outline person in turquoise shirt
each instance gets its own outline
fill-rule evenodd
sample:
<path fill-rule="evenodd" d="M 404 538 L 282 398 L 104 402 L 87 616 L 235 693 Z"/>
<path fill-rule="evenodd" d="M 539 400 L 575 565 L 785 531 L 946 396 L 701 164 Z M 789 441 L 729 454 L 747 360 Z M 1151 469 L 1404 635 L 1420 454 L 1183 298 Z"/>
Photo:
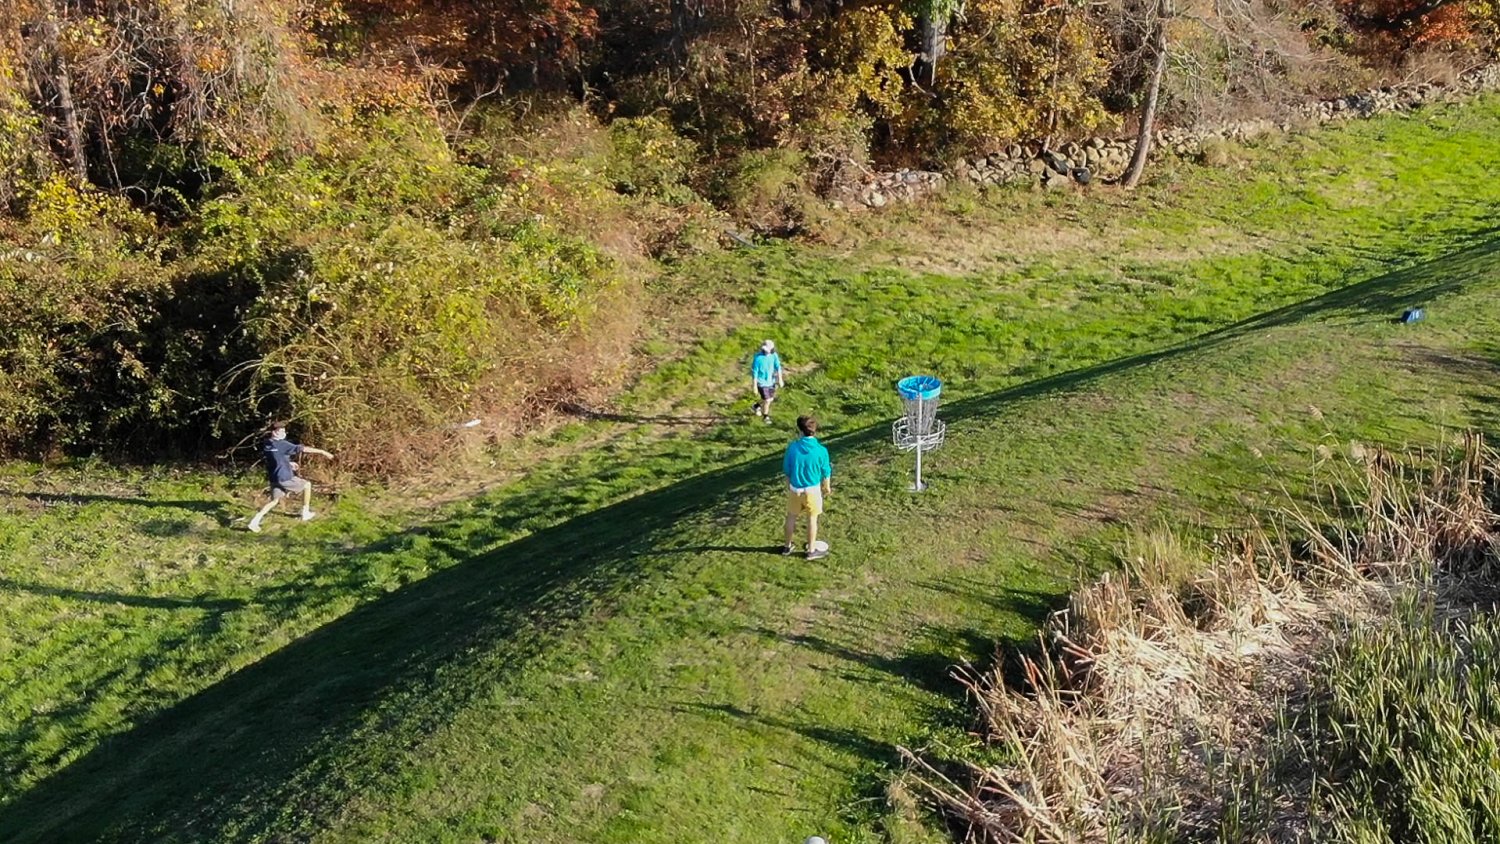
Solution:
<path fill-rule="evenodd" d="M 767 338 L 753 357 L 751 365 L 752 385 L 758 399 L 753 406 L 754 413 L 763 418 L 766 424 L 771 424 L 771 406 L 778 388 L 784 387 L 784 376 L 781 362 L 773 341 Z"/>
<path fill-rule="evenodd" d="M 785 523 L 785 541 L 783 553 L 787 555 L 794 553 L 794 537 L 799 517 L 804 514 L 808 517 L 806 558 L 812 560 L 827 556 L 826 544 L 820 547 L 817 540 L 819 518 L 823 511 L 826 498 L 831 492 L 831 465 L 827 449 L 815 437 L 819 425 L 812 416 L 802 416 L 796 421 L 801 437 L 789 444 L 784 455 L 783 470 L 788 482 L 787 509 Z"/>

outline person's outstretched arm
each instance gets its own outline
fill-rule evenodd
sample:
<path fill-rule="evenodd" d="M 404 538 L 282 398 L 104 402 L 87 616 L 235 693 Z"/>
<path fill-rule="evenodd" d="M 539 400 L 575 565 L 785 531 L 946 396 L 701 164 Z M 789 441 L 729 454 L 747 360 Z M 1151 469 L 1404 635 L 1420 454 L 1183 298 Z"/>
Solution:
<path fill-rule="evenodd" d="M 327 451 L 313 447 L 304 445 L 300 450 L 304 453 L 311 454 L 331 459 L 335 457 L 333 454 Z"/>

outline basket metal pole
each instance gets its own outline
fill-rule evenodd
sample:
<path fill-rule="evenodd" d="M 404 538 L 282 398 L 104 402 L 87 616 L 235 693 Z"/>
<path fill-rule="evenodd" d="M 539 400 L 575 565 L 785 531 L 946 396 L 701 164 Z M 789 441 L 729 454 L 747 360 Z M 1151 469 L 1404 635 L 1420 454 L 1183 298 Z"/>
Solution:
<path fill-rule="evenodd" d="M 922 481 L 922 457 L 924 433 L 922 429 L 923 411 L 923 398 L 922 393 L 918 391 L 917 400 L 916 437 L 916 478 L 913 491 L 922 491 L 924 487 Z"/>

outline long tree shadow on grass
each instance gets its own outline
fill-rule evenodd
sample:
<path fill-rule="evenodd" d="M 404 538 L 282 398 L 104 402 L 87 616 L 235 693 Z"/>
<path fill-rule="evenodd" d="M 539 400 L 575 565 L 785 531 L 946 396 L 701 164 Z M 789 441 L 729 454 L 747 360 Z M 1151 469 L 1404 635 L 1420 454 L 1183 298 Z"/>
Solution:
<path fill-rule="evenodd" d="M 247 603 L 243 599 L 196 596 L 191 597 L 159 596 L 88 590 L 79 590 L 21 581 L 6 577 L 0 577 L 0 593 L 12 592 L 59 598 L 75 601 L 154 609 L 187 610 L 201 610 L 213 612 L 223 612 L 241 608 Z"/>
<path fill-rule="evenodd" d="M 229 506 L 225 501 L 209 499 L 188 499 L 184 500 L 154 499 L 136 496 L 119 496 L 99 494 L 78 494 L 31 492 L 20 492 L 9 490 L 0 490 L 0 497 L 26 501 L 42 506 L 75 506 L 96 503 L 112 504 L 163 509 L 178 509 L 208 514 L 217 517 L 224 513 Z"/>
<path fill-rule="evenodd" d="M 893 656 L 865 649 L 822 635 L 780 632 L 762 628 L 751 628 L 746 631 L 768 640 L 781 642 L 822 654 L 832 660 L 831 670 L 841 672 L 846 679 L 861 682 L 873 679 L 875 675 L 889 675 L 920 689 L 942 697 L 953 697 L 958 690 L 951 680 L 951 673 L 957 666 L 986 659 L 994 646 L 994 637 L 990 632 L 974 630 L 921 630 L 926 637 L 941 637 L 947 647 L 939 648 L 925 646 L 910 648 Z"/>
<path fill-rule="evenodd" d="M 1417 362 L 1448 372 L 1463 382 L 1489 385 L 1500 381 L 1500 344 L 1486 340 L 1466 350 L 1448 350 L 1440 351 L 1417 347 L 1411 351 Z M 1472 407 L 1471 422 L 1491 443 L 1500 442 L 1500 401 L 1492 390 L 1474 389 L 1467 392 Z"/>
<path fill-rule="evenodd" d="M 115 840 L 303 839 L 333 811 L 341 798 L 399 767 L 403 754 L 494 681 L 531 660 L 575 620 L 611 604 L 642 579 L 694 564 L 694 556 L 650 553 L 672 545 L 673 525 L 693 513 L 722 511 L 727 518 L 771 485 L 779 467 L 779 455 L 767 455 L 598 509 L 490 550 L 474 553 L 540 513 L 511 514 L 492 530 L 474 531 L 472 512 L 462 522 L 435 525 L 381 542 L 383 554 L 421 544 L 443 543 L 460 561 L 384 597 L 375 599 L 102 744 L 0 808 L 0 839 L 9 842 Z M 1381 318 L 1410 303 L 1423 303 L 1496 273 L 1497 240 L 1443 259 L 1397 272 L 1274 311 L 1174 346 L 1048 377 L 945 407 L 950 424 L 986 415 L 1010 403 L 1068 390 L 1102 377 L 1221 344 L 1253 332 L 1313 318 Z M 883 424 L 831 439 L 834 450 L 843 454 L 882 445 L 888 431 Z"/>
<path fill-rule="evenodd" d="M 708 717 L 724 717 L 747 729 L 755 730 L 766 729 L 792 732 L 839 749 L 867 763 L 886 764 L 896 760 L 898 752 L 894 745 L 872 738 L 857 730 L 832 727 L 812 722 L 754 713 L 732 704 L 714 704 L 695 701 L 685 701 L 672 705 L 674 711 Z M 846 769 L 844 773 L 857 774 L 856 770 Z"/>

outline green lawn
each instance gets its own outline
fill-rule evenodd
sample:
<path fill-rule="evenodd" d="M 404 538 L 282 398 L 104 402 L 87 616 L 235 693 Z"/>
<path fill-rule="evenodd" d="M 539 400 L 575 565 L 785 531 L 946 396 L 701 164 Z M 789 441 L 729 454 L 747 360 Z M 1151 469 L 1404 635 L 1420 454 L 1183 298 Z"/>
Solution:
<path fill-rule="evenodd" d="M 257 482 L 193 470 L 10 466 L 0 476 L 0 840 L 797 841 L 814 832 L 839 842 L 941 838 L 890 782 L 898 746 L 964 743 L 965 708 L 947 666 L 988 656 L 994 640 L 1027 638 L 1080 574 L 1109 566 L 1133 524 L 1159 519 L 1206 531 L 1304 488 L 1330 452 L 1351 443 L 1434 442 L 1460 426 L 1494 427 L 1500 295 L 1499 183 L 1473 176 L 1500 166 L 1500 100 L 1373 121 L 1247 148 L 1230 170 L 1169 167 L 1140 195 L 964 194 L 858 223 L 826 244 L 768 246 L 677 266 L 655 284 L 666 328 L 643 349 L 659 363 L 616 403 L 617 418 L 574 423 L 494 456 L 494 473 L 519 479 L 436 510 L 401 508 L 396 493 L 351 489 L 308 526 L 274 519 L 261 537 L 238 530 Z M 794 374 L 781 415 L 813 409 L 825 419 L 837 471 L 826 531 L 835 553 L 817 566 L 771 553 L 781 518 L 776 472 L 788 429 L 753 424 L 740 366 L 761 335 L 774 336 Z M 931 493 L 903 493 L 910 462 L 887 444 L 894 378 L 918 370 L 943 375 L 950 444 L 930 460 Z M 1424 323 L 1393 324 L 1409 303 L 1430 309 Z"/>

